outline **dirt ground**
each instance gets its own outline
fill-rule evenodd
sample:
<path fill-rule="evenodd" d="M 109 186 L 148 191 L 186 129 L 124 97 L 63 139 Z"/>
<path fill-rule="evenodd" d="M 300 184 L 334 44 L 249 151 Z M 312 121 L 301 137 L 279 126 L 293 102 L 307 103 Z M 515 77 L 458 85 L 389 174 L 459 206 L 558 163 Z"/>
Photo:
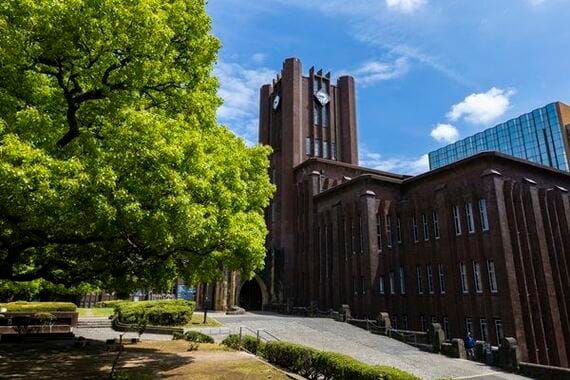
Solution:
<path fill-rule="evenodd" d="M 221 346 L 214 344 L 200 344 L 198 351 L 188 351 L 189 342 L 179 341 L 144 341 L 135 345 L 127 345 L 119 360 L 119 379 L 134 379 L 139 380 L 168 378 L 169 379 L 227 379 L 231 380 L 248 379 L 272 379 L 279 380 L 288 379 L 285 375 L 246 353 L 226 350 Z M 85 347 L 74 347 L 72 342 L 61 342 L 14 344 L 0 344 L 0 379 L 97 379 L 108 378 L 117 352 L 109 349 L 104 343 L 90 340 Z"/>

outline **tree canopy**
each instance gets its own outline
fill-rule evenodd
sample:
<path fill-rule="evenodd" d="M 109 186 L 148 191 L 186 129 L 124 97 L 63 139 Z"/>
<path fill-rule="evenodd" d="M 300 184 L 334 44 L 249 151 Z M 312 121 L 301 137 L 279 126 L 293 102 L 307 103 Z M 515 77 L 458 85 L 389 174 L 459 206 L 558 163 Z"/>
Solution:
<path fill-rule="evenodd" d="M 165 288 L 177 277 L 207 280 L 217 275 L 223 266 L 248 276 L 263 265 L 266 229 L 262 212 L 274 190 L 267 175 L 269 147 L 248 147 L 228 129 L 216 124 L 216 108 L 221 104 L 212 70 L 220 43 L 211 33 L 211 23 L 202 0 L 4 0 L 0 5 L 0 264 L 0 282 L 41 280 L 65 286 L 91 284 L 112 289 L 142 287 Z"/>

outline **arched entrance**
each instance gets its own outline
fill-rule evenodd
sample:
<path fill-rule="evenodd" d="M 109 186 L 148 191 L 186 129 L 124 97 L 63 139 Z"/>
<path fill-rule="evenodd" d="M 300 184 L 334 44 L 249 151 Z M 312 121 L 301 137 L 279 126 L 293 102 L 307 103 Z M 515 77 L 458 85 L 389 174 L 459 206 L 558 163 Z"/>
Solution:
<path fill-rule="evenodd" d="M 267 302 L 267 292 L 263 283 L 261 279 L 257 275 L 250 280 L 243 283 L 240 290 L 239 295 L 239 306 L 249 311 L 262 310 L 263 305 Z"/>

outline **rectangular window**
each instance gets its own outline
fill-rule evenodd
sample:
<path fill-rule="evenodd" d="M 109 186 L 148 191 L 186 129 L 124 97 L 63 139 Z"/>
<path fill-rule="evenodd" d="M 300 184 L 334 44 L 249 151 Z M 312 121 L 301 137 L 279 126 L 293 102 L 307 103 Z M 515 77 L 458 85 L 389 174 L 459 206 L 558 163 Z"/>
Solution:
<path fill-rule="evenodd" d="M 434 293 L 433 282 L 433 275 L 432 268 L 431 264 L 426 266 L 427 272 L 428 291 L 431 295 L 432 294 Z"/>
<path fill-rule="evenodd" d="M 393 315 L 391 319 L 392 329 L 397 329 L 398 327 L 398 320 L 397 315 Z"/>
<path fill-rule="evenodd" d="M 316 125 L 320 125 L 321 123 L 321 110 L 319 106 L 315 100 L 313 107 L 313 111 L 314 123 Z"/>
<path fill-rule="evenodd" d="M 400 293 L 402 294 L 406 294 L 406 285 L 404 268 L 401 266 L 399 270 L 400 288 Z"/>
<path fill-rule="evenodd" d="M 389 274 L 390 292 L 390 294 L 396 294 L 395 291 L 395 278 L 394 273 L 392 270 Z"/>
<path fill-rule="evenodd" d="M 378 251 L 381 252 L 382 250 L 382 219 L 380 214 L 375 215 L 378 217 L 376 219 L 377 225 L 376 224 L 377 229 L 377 243 Z"/>
<path fill-rule="evenodd" d="M 480 338 L 485 342 L 488 342 L 489 340 L 488 328 L 486 319 L 485 318 L 481 318 L 480 321 L 480 330 L 481 334 Z"/>
<path fill-rule="evenodd" d="M 439 226 L 438 215 L 436 211 L 434 211 L 432 216 L 433 216 L 434 239 L 439 239 L 440 237 L 440 231 Z"/>
<path fill-rule="evenodd" d="M 386 235 L 387 241 L 387 247 L 390 248 L 392 247 L 392 239 L 391 220 L 389 216 L 390 215 L 386 215 L 385 218 Z"/>
<path fill-rule="evenodd" d="M 461 224 L 459 207 L 457 206 L 453 206 L 452 209 L 454 224 L 455 232 L 456 236 L 462 235 L 461 234 Z"/>
<path fill-rule="evenodd" d="M 487 266 L 489 281 L 489 286 L 491 293 L 497 293 L 498 289 L 497 284 L 494 261 L 492 260 L 487 260 Z"/>
<path fill-rule="evenodd" d="M 335 142 L 331 143 L 331 159 L 333 160 L 337 160 L 337 147 Z"/>
<path fill-rule="evenodd" d="M 417 264 L 416 268 L 417 286 L 417 290 L 418 294 L 423 294 L 422 275 L 421 270 L 421 266 Z"/>
<path fill-rule="evenodd" d="M 310 137 L 306 137 L 305 144 L 305 149 L 306 155 L 310 156 L 312 153 L 312 149 L 311 139 Z"/>
<path fill-rule="evenodd" d="M 356 241 L 354 227 L 354 219 L 353 219 L 350 226 L 351 230 L 351 248 L 353 256 L 355 253 L 356 255 L 356 247 L 355 249 Z"/>
<path fill-rule="evenodd" d="M 465 294 L 469 292 L 468 284 L 467 275 L 466 265 L 464 263 L 460 263 L 460 273 L 461 285 L 462 293 L 464 293 Z"/>
<path fill-rule="evenodd" d="M 484 199 L 480 199 L 478 203 L 479 203 L 479 210 L 480 214 L 481 224 L 482 231 L 488 231 L 489 229 L 489 224 L 487 210 L 486 204 L 486 200 Z"/>
<path fill-rule="evenodd" d="M 445 294 L 446 290 L 445 283 L 445 274 L 443 264 L 439 264 L 438 266 L 439 278 L 439 282 L 440 292 L 441 294 Z"/>
<path fill-rule="evenodd" d="M 343 220 L 344 226 L 344 233 L 345 253 L 345 261 L 348 261 L 348 257 L 350 249 L 350 242 L 349 233 L 346 220 Z"/>
<path fill-rule="evenodd" d="M 495 322 L 495 329 L 496 333 L 497 345 L 500 346 L 502 341 L 504 337 L 504 333 L 502 321 L 500 319 L 496 319 Z"/>
<path fill-rule="evenodd" d="M 422 214 L 422 218 L 424 241 L 428 241 L 429 239 L 429 228 L 426 215 L 424 214 Z"/>
<path fill-rule="evenodd" d="M 358 293 L 358 286 L 357 279 L 354 275 L 353 277 L 353 287 L 354 295 L 357 295 Z"/>
<path fill-rule="evenodd" d="M 381 294 L 385 294 L 384 281 L 384 276 L 381 275 L 379 278 L 379 293 Z"/>
<path fill-rule="evenodd" d="M 479 263 L 474 261 L 473 264 L 474 283 L 475 291 L 478 293 L 483 293 L 481 276 L 480 265 Z"/>
<path fill-rule="evenodd" d="M 408 322 L 407 315 L 403 315 L 402 318 L 402 329 L 404 330 L 408 330 Z"/>
<path fill-rule="evenodd" d="M 466 318 L 465 321 L 465 330 L 466 328 L 465 335 L 466 335 L 469 333 L 473 334 L 473 328 L 472 319 L 470 318 Z"/>
<path fill-rule="evenodd" d="M 362 215 L 360 215 L 359 218 L 359 228 L 360 246 L 360 254 L 363 254 L 364 252 L 364 235 L 362 219 Z"/>
<path fill-rule="evenodd" d="M 362 290 L 362 294 L 366 294 L 367 287 L 365 277 L 363 276 L 361 276 L 361 282 Z"/>
<path fill-rule="evenodd" d="M 314 151 L 314 155 L 318 157 L 322 156 L 321 155 L 321 140 L 319 139 L 315 139 Z"/>
<path fill-rule="evenodd" d="M 418 234 L 418 228 L 417 221 L 415 216 L 412 216 L 412 230 L 414 242 L 418 242 L 419 239 Z"/>
<path fill-rule="evenodd" d="M 443 320 L 443 327 L 446 339 L 446 340 L 450 340 L 451 338 L 449 323 L 449 319 L 446 317 L 444 317 Z"/>
<path fill-rule="evenodd" d="M 402 243 L 401 225 L 401 222 L 400 217 L 397 217 L 396 222 L 397 241 L 398 243 Z"/>
<path fill-rule="evenodd" d="M 426 327 L 425 318 L 423 315 L 420 315 L 420 325 L 421 331 L 427 331 Z"/>
<path fill-rule="evenodd" d="M 322 110 L 322 123 L 324 128 L 327 128 L 329 123 L 329 103 L 321 108 Z"/>
<path fill-rule="evenodd" d="M 329 157 L 328 143 L 327 141 L 323 141 L 323 158 L 328 159 Z"/>
<path fill-rule="evenodd" d="M 475 232 L 475 226 L 474 221 L 472 204 L 470 202 L 465 204 L 465 208 L 467 220 L 467 225 L 468 231 L 470 234 Z"/>

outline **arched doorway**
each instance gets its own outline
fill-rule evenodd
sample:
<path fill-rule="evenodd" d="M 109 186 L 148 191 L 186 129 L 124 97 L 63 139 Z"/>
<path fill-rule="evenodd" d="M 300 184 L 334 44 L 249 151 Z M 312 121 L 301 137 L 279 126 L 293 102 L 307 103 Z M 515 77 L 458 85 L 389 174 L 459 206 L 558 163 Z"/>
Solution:
<path fill-rule="evenodd" d="M 245 282 L 241 287 L 239 295 L 239 306 L 249 311 L 258 310 L 262 310 L 263 300 L 264 300 L 262 290 L 258 280 L 254 276 L 254 278 L 250 280 Z"/>

